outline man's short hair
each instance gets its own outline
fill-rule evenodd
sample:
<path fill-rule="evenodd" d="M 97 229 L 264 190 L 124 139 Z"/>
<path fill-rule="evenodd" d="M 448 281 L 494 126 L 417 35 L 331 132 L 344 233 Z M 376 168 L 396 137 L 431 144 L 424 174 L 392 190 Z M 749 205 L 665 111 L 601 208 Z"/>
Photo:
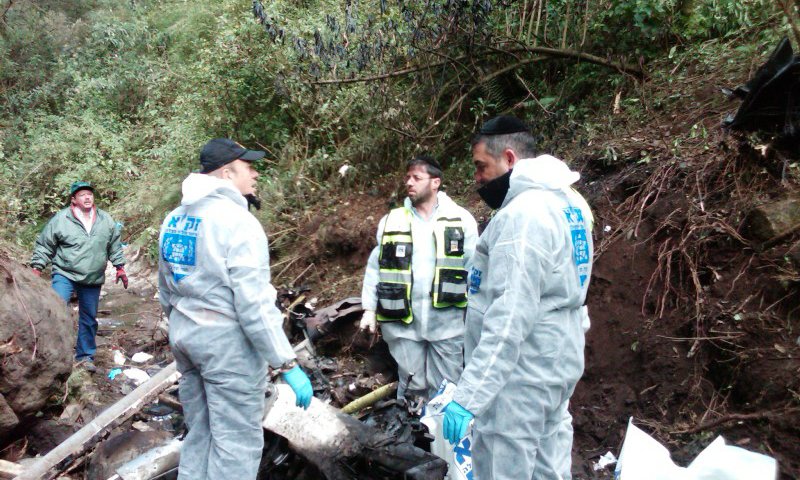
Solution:
<path fill-rule="evenodd" d="M 510 149 L 514 151 L 520 159 L 527 158 L 532 158 L 537 155 L 536 144 L 536 140 L 530 133 L 524 132 L 513 133 L 500 135 L 487 135 L 479 133 L 474 136 L 471 142 L 472 149 L 480 143 L 485 143 L 486 152 L 494 158 L 500 158 L 505 149 Z"/>
<path fill-rule="evenodd" d="M 443 173 L 440 164 L 430 155 L 426 154 L 422 154 L 414 157 L 406 163 L 406 172 L 413 167 L 420 166 L 424 166 L 428 174 L 433 178 L 443 179 Z"/>

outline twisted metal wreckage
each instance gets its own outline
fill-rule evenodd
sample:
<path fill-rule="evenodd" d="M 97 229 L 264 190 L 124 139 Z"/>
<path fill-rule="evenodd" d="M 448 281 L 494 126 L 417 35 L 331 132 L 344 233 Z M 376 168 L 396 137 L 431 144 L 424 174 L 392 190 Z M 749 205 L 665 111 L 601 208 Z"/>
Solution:
<path fill-rule="evenodd" d="M 397 382 L 388 382 L 392 365 L 388 352 L 373 347 L 376 340 L 354 338 L 355 321 L 362 313 L 360 298 L 349 298 L 323 309 L 311 311 L 302 291 L 287 291 L 282 296 L 286 318 L 289 323 L 299 363 L 311 374 L 315 395 L 308 410 L 295 408 L 293 392 L 286 384 L 270 385 L 263 423 L 266 436 L 260 475 L 268 474 L 269 478 L 385 479 L 443 479 L 447 470 L 447 463 L 427 450 L 432 438 L 419 421 L 420 403 L 394 399 Z M 136 451 L 135 443 L 113 442 L 115 437 L 106 438 L 111 430 L 156 404 L 180 409 L 180 403 L 163 392 L 174 388 L 179 376 L 174 361 L 107 409 L 62 443 L 27 467 L 8 462 L 0 463 L 0 478 L 15 478 L 20 480 L 51 479 L 78 467 L 89 457 L 102 458 L 112 464 L 93 469 L 94 458 L 88 468 L 88 478 L 112 480 L 174 479 L 179 459 L 182 437 L 167 435 L 156 445 Z M 326 357 L 318 353 L 317 348 L 331 348 L 345 356 L 359 346 L 357 340 L 382 363 L 383 371 L 369 376 L 363 369 L 364 363 Z M 98 454 L 104 444 L 128 450 L 121 455 Z M 357 396 L 341 410 L 330 403 L 342 404 Z"/>

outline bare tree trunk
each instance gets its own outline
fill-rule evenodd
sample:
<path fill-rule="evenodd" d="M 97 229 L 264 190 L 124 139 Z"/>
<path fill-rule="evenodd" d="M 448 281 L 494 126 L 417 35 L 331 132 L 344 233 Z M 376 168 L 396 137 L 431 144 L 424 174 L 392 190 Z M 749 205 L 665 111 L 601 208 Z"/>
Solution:
<path fill-rule="evenodd" d="M 541 20 L 543 5 L 547 0 L 538 0 L 538 10 L 537 14 L 536 27 L 534 35 L 534 47 L 536 47 L 538 43 L 538 36 Z"/>
<path fill-rule="evenodd" d="M 522 9 L 521 19 L 519 23 L 517 38 L 520 41 L 522 41 L 524 30 L 525 23 L 528 7 L 528 0 L 525 0 L 523 4 Z"/>
<path fill-rule="evenodd" d="M 538 9 L 538 5 L 542 0 L 534 0 L 533 4 L 532 4 L 528 23 L 526 36 L 525 41 L 526 45 L 530 43 L 530 38 L 533 26 L 534 12 Z"/>
<path fill-rule="evenodd" d="M 561 48 L 564 49 L 566 48 L 566 40 L 569 27 L 569 23 L 571 19 L 571 8 L 572 2 L 567 2 L 567 8 L 565 16 L 563 29 L 562 33 Z"/>
<path fill-rule="evenodd" d="M 583 48 L 586 38 L 588 26 L 588 22 L 590 17 L 590 0 L 586 0 L 584 19 L 583 25 L 582 36 L 580 44 L 580 48 Z"/>

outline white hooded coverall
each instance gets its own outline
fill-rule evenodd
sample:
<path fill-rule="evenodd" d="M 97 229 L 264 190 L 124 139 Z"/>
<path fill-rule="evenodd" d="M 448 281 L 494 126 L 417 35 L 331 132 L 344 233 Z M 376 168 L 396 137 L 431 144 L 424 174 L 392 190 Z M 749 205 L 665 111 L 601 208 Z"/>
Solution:
<path fill-rule="evenodd" d="M 282 316 L 276 306 L 276 292 L 270 282 L 269 256 L 267 238 L 258 220 L 248 212 L 246 200 L 231 182 L 203 174 L 190 174 L 183 182 L 183 198 L 180 206 L 167 215 L 160 232 L 159 281 L 160 302 L 170 321 L 170 344 L 181 375 L 180 396 L 189 430 L 182 447 L 179 474 L 181 480 L 224 479 L 251 480 L 256 478 L 263 447 L 262 421 L 268 366 L 278 367 L 296 357 L 282 327 Z"/>
<path fill-rule="evenodd" d="M 403 206 L 411 212 L 411 223 L 413 246 L 411 266 L 413 281 L 411 296 L 412 321 L 409 325 L 401 322 L 379 322 L 383 337 L 398 365 L 399 386 L 398 395 L 406 391 L 431 398 L 444 378 L 456 382 L 463 367 L 464 309 L 455 307 L 433 308 L 431 292 L 435 273 L 436 255 L 434 228 L 438 217 L 452 218 L 461 217 L 464 230 L 464 253 L 465 265 L 469 263 L 477 241 L 477 223 L 469 212 L 458 205 L 443 192 L 437 192 L 437 205 L 429 219 L 423 219 L 412 205 L 410 199 L 406 198 Z M 367 264 L 362 290 L 362 304 L 365 310 L 377 310 L 377 286 L 379 279 L 379 264 L 380 246 L 387 217 L 385 215 L 378 224 L 377 237 L 378 245 L 372 251 Z M 410 372 L 414 374 L 410 385 L 406 384 Z"/>
<path fill-rule="evenodd" d="M 466 320 L 465 349 L 466 364 L 453 399 L 474 415 L 472 455 L 476 480 L 541 480 L 570 479 L 572 427 L 567 403 L 584 369 L 584 333 L 589 324 L 587 309 L 584 305 L 593 259 L 590 210 L 584 199 L 569 186 L 580 177 L 561 161 L 547 154 L 516 163 L 510 178 L 510 187 L 503 204 L 480 237 L 470 270 L 469 301 Z"/>

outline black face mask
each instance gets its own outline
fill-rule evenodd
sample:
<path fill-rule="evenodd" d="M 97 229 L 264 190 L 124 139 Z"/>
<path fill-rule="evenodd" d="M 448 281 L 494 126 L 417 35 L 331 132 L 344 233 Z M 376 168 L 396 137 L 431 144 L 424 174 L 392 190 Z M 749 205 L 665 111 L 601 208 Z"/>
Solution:
<path fill-rule="evenodd" d="M 508 172 L 486 183 L 478 189 L 478 194 L 490 208 L 497 209 L 501 207 L 508 191 L 510 187 L 510 177 L 512 170 L 509 170 Z"/>
<path fill-rule="evenodd" d="M 248 205 L 248 210 L 250 206 L 254 207 L 256 210 L 260 210 L 262 202 L 261 201 L 255 194 L 246 194 L 245 197 L 247 201 Z"/>

